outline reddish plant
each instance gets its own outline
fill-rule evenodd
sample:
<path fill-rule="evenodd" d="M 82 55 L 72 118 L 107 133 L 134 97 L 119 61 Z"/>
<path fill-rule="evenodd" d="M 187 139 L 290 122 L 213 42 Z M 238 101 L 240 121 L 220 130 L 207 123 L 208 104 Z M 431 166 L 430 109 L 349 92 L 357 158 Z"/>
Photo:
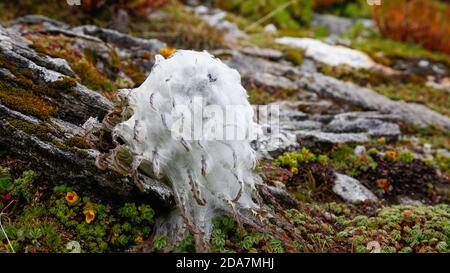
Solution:
<path fill-rule="evenodd" d="M 382 5 L 372 7 L 372 16 L 378 28 L 383 36 L 396 40 L 404 42 L 410 42 L 417 43 L 431 50 L 441 51 L 446 53 L 450 53 L 450 38 L 448 34 L 450 33 L 450 8 L 447 4 L 439 3 L 435 1 L 425 0 L 393 0 L 391 1 L 383 1 Z"/>

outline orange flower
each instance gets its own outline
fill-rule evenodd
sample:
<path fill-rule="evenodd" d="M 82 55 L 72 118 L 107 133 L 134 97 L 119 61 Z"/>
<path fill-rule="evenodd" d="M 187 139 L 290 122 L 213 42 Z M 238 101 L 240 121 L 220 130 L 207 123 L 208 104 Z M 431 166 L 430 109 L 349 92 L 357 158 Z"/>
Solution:
<path fill-rule="evenodd" d="M 90 208 L 83 211 L 83 212 L 85 216 L 85 220 L 88 224 L 92 222 L 95 218 L 95 213 L 93 209 Z"/>
<path fill-rule="evenodd" d="M 378 188 L 382 189 L 385 193 L 389 192 L 391 189 L 389 181 L 386 179 L 379 179 L 378 181 L 377 179 L 377 184 Z"/>
<path fill-rule="evenodd" d="M 394 151 L 387 151 L 386 153 L 386 157 L 390 159 L 395 159 L 397 157 L 397 153 Z"/>
<path fill-rule="evenodd" d="M 70 203 L 74 203 L 78 200 L 78 196 L 76 192 L 72 191 L 71 192 L 67 192 L 66 197 L 65 195 L 66 200 Z"/>
<path fill-rule="evenodd" d="M 159 53 L 166 58 L 167 58 L 173 54 L 176 50 L 175 48 L 164 48 L 160 49 Z"/>

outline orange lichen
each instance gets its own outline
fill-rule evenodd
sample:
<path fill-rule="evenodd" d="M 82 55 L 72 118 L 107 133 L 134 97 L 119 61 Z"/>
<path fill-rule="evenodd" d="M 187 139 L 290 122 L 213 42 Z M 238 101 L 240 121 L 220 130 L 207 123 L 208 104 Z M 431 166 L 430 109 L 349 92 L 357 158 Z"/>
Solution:
<path fill-rule="evenodd" d="M 163 48 L 161 49 L 160 49 L 159 53 L 166 58 L 170 57 L 176 50 L 175 48 Z"/>

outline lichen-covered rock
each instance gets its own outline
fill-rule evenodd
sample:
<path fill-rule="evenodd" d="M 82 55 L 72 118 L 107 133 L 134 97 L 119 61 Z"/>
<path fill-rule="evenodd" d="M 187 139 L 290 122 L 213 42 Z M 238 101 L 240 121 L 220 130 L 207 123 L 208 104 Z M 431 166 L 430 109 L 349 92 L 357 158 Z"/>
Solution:
<path fill-rule="evenodd" d="M 47 30 L 59 31 L 72 35 L 67 29 L 68 25 L 40 16 L 27 16 L 14 22 L 10 28 L 0 27 L 0 161 L 11 159 L 23 162 L 35 170 L 51 184 L 72 186 L 81 193 L 88 194 L 96 199 L 110 200 L 138 200 L 146 197 L 159 205 L 170 206 L 173 198 L 171 190 L 158 183 L 152 183 L 143 177 L 148 182 L 144 192 L 140 192 L 133 180 L 111 168 L 100 170 L 96 165 L 96 158 L 101 148 L 95 146 L 86 136 L 88 132 L 82 125 L 92 118 L 102 120 L 113 108 L 113 103 L 102 94 L 91 89 L 79 82 L 79 76 L 65 59 L 52 57 L 33 49 L 29 36 L 22 36 L 21 31 L 25 32 L 28 24 L 42 23 L 46 25 Z M 96 42 L 95 38 L 85 35 L 76 42 L 83 45 L 101 43 L 101 48 L 112 48 L 100 40 Z M 44 43 L 55 36 L 40 36 Z"/>

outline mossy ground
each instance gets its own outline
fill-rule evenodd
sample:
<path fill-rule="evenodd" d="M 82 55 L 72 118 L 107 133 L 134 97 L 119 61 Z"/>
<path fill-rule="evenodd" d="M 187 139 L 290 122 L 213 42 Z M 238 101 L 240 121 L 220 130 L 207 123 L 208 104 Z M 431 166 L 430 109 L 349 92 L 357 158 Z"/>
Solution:
<path fill-rule="evenodd" d="M 332 170 L 357 178 L 383 200 L 394 204 L 398 203 L 399 198 L 406 196 L 431 204 L 444 203 L 450 202 L 450 193 L 447 189 L 450 184 L 448 169 L 448 158 L 436 152 L 431 160 L 418 158 L 406 149 L 406 143 L 400 144 L 388 144 L 383 140 L 379 140 L 365 146 L 367 153 L 355 154 L 353 146 L 345 145 L 337 145 L 330 150 L 314 153 L 304 147 L 299 151 L 285 153 L 272 162 L 273 167 L 286 167 L 291 173 L 287 173 L 288 178 L 284 182 L 293 195 L 303 202 L 322 202 L 332 200 L 341 200 L 331 192 L 335 177 Z"/>
<path fill-rule="evenodd" d="M 385 161 L 391 165 L 402 164 L 417 168 L 414 156 L 408 153 L 395 152 L 395 145 L 381 155 L 381 151 L 375 149 L 375 145 L 387 145 L 380 140 L 367 147 L 370 151 L 364 156 L 355 155 L 351 146 L 338 146 L 326 152 L 314 153 L 306 149 L 297 152 L 284 154 L 273 162 L 273 166 L 288 167 L 284 180 L 280 172 L 272 177 L 287 184 L 288 188 L 301 202 L 298 207 L 287 209 L 282 212 L 293 225 L 296 234 L 303 237 L 304 242 L 294 241 L 298 252 L 310 251 L 322 252 L 450 252 L 450 209 L 448 205 L 393 205 L 370 203 L 363 203 L 352 205 L 343 203 L 338 197 L 331 198 L 329 186 L 333 177 L 329 170 L 334 169 L 357 177 L 376 169 Z M 16 252 L 68 252 L 67 243 L 75 241 L 81 245 L 82 252 L 115 252 L 143 243 L 147 245 L 151 242 L 152 251 L 162 251 L 170 240 L 164 237 L 151 238 L 154 213 L 152 209 L 146 205 L 124 204 L 113 207 L 107 204 L 93 202 L 89 197 L 76 196 L 75 201 L 68 199 L 68 193 L 72 193 L 72 189 L 62 186 L 51 189 L 40 186 L 47 183 L 34 183 L 39 177 L 33 172 L 27 171 L 14 179 L 5 168 L 0 168 L 0 204 L 4 207 L 12 200 L 16 200 L 14 206 L 7 209 L 5 230 Z M 288 250 L 283 242 L 266 233 L 262 233 L 247 225 L 241 230 L 232 218 L 225 216 L 215 220 L 211 243 L 214 251 L 243 253 L 252 252 L 284 253 Z M 393 179 L 390 185 L 382 185 L 377 181 L 378 194 L 382 196 L 405 186 L 397 183 L 398 176 L 392 175 L 386 179 Z M 173 249 L 177 252 L 195 252 L 193 236 L 189 235 Z M 437 155 L 434 161 L 427 163 L 430 168 L 438 168 L 445 173 L 449 171 L 449 160 Z M 5 237 L 1 235 L 0 251 L 11 252 Z M 86 210 L 91 210 L 95 213 L 94 221 L 87 223 Z M 424 174 L 418 170 L 416 174 L 418 180 L 423 179 Z M 7 193 L 12 195 L 8 201 L 5 197 Z"/>
<path fill-rule="evenodd" d="M 223 34 L 207 24 L 207 23 L 187 10 L 181 5 L 175 1 L 172 2 L 161 10 L 167 14 L 162 18 L 151 19 L 151 21 L 138 19 L 131 23 L 131 30 L 134 35 L 147 38 L 156 38 L 165 42 L 171 47 L 182 49 L 206 50 L 226 47 L 223 38 Z"/>
<path fill-rule="evenodd" d="M 67 246 L 74 242 L 80 246 L 82 252 L 103 252 L 120 251 L 130 246 L 142 243 L 144 239 L 148 238 L 152 232 L 154 211 L 148 205 L 142 204 L 127 203 L 114 207 L 107 204 L 93 202 L 89 197 L 83 197 L 79 196 L 69 188 L 61 185 L 52 189 L 39 187 L 33 182 L 38 179 L 34 171 L 25 171 L 21 177 L 13 179 L 5 168 L 0 168 L 0 209 L 3 213 L 1 217 L 5 232 L 11 243 L 10 247 L 4 233 L 0 232 L 0 252 L 12 252 L 11 246 L 15 252 L 68 252 L 74 250 Z M 71 194 L 76 195 L 71 199 L 67 197 Z"/>

